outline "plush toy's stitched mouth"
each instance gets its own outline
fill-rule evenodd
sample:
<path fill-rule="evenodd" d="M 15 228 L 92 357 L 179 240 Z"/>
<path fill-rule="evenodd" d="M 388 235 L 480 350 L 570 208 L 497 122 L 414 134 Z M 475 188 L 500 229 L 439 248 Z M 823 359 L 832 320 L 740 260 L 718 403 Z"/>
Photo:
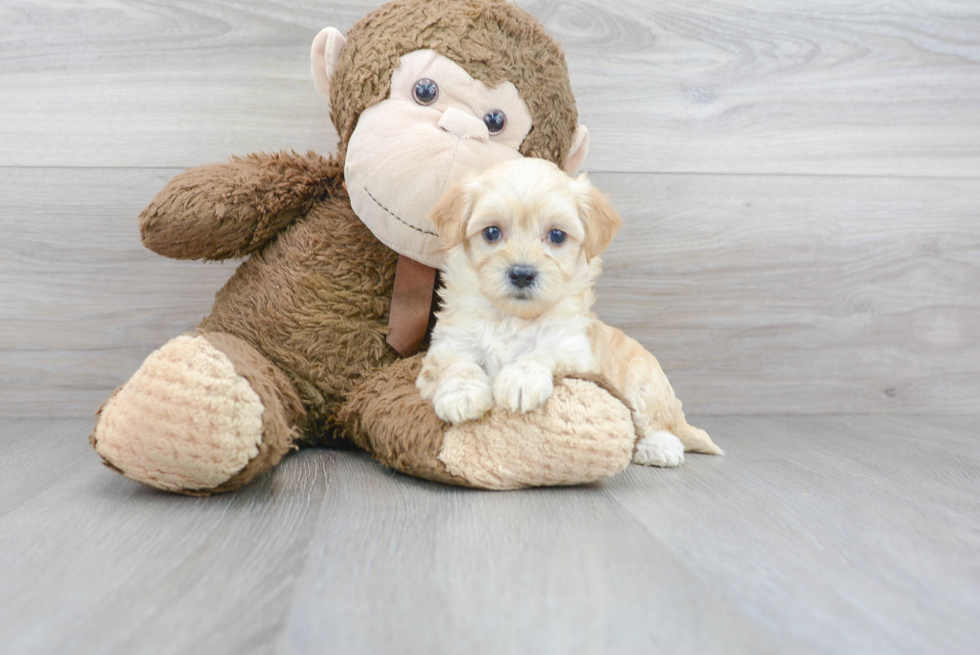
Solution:
<path fill-rule="evenodd" d="M 368 187 L 363 187 L 366 194 L 383 210 L 401 223 L 414 230 L 427 235 L 438 237 L 438 234 L 425 230 L 412 225 L 402 219 L 382 204 L 379 200 L 375 198 L 367 188 Z"/>

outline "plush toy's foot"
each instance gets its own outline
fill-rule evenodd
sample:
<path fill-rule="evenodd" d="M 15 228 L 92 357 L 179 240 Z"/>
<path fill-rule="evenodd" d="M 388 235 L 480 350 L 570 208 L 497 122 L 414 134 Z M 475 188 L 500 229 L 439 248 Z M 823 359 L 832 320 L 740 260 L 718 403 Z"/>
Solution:
<path fill-rule="evenodd" d="M 109 466 L 134 480 L 165 490 L 199 495 L 237 488 L 279 462 L 292 445 L 295 435 L 294 425 L 301 411 L 298 398 L 283 373 L 246 342 L 226 334 L 212 333 L 177 337 L 149 356 L 130 380 L 114 392 L 99 411 L 90 441 Z"/>
<path fill-rule="evenodd" d="M 629 409 L 596 382 L 569 378 L 556 382 L 552 395 L 541 409 L 518 415 L 496 406 L 481 419 L 452 426 L 437 417 L 430 402 L 422 399 L 414 385 L 422 365 L 419 356 L 396 363 L 364 381 L 353 391 L 342 413 L 353 441 L 373 454 L 382 464 L 415 476 L 460 485 L 489 489 L 511 489 L 535 486 L 573 485 L 596 481 L 616 474 L 629 464 L 634 448 L 635 434 Z"/>

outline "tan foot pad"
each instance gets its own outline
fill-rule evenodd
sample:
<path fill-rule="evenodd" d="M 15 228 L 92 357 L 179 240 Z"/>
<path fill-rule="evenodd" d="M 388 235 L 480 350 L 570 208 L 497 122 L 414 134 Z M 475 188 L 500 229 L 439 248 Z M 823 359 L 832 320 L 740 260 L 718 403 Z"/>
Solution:
<path fill-rule="evenodd" d="M 102 457 L 128 477 L 151 486 L 172 491 L 211 489 L 222 484 L 244 468 L 258 453 L 262 438 L 264 404 L 243 376 L 238 375 L 230 359 L 202 336 L 181 336 L 172 340 L 148 357 L 133 377 L 108 400 L 100 410 L 92 442 Z"/>

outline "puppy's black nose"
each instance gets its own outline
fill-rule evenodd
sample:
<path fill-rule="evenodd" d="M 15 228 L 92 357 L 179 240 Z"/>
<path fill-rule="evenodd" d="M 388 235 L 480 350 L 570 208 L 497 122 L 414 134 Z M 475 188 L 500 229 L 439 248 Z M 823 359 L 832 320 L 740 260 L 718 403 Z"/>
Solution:
<path fill-rule="evenodd" d="M 534 268 L 526 266 L 515 266 L 509 269 L 508 274 L 512 284 L 519 288 L 525 288 L 531 285 L 535 279 L 536 271 Z"/>

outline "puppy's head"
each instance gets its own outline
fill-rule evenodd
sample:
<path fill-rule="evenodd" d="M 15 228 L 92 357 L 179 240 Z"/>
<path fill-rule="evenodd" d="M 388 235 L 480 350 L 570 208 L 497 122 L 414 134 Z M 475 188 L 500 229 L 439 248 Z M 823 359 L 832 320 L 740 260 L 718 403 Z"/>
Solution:
<path fill-rule="evenodd" d="M 524 158 L 500 163 L 450 189 L 433 208 L 430 216 L 452 261 L 463 259 L 478 275 L 481 294 L 490 299 L 501 312 L 532 319 L 558 303 L 577 282 L 587 284 L 592 281 L 588 274 L 590 261 L 608 246 L 621 224 L 621 219 L 605 197 L 582 176 L 572 179 L 556 165 L 542 159 Z"/>

